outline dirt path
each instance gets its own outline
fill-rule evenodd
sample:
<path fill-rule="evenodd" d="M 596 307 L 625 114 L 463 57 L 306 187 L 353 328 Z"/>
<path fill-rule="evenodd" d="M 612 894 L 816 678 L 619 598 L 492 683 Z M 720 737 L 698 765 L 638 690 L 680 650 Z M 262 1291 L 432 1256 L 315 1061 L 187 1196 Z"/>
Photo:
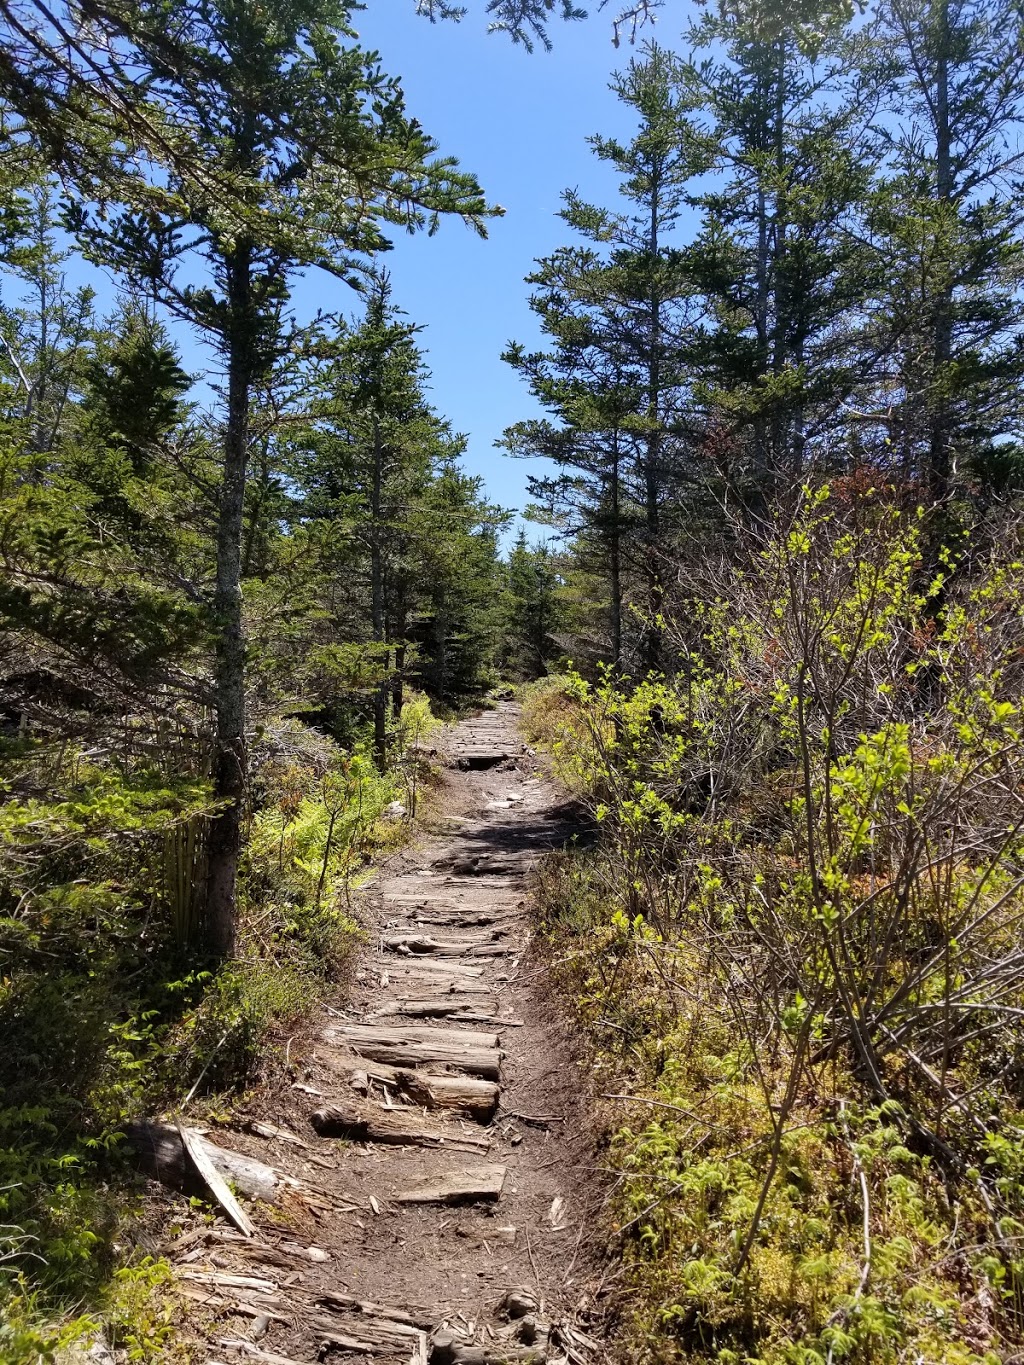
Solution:
<path fill-rule="evenodd" d="M 250 1240 L 224 1226 L 187 1233 L 175 1248 L 186 1294 L 217 1315 L 206 1360 L 247 1359 L 277 1365 L 331 1358 L 409 1365 L 486 1365 L 498 1361 L 598 1362 L 603 1354 L 587 1334 L 594 1286 L 583 1165 L 590 1158 L 582 1124 L 582 1091 L 564 1026 L 547 997 L 542 959 L 531 956 L 525 880 L 532 862 L 571 833 L 557 794 L 539 778 L 515 728 L 516 708 L 506 704 L 447 733 L 447 796 L 455 832 L 420 842 L 361 899 L 360 917 L 372 935 L 343 1008 L 330 1010 L 319 1036 L 303 1055 L 301 1079 L 281 1098 L 281 1112 L 250 1125 L 249 1132 L 214 1135 L 212 1142 L 272 1166 L 269 1205 Z M 250 1177 L 224 1168 L 239 1189 Z M 227 1160 L 208 1143 L 218 1165 Z"/>

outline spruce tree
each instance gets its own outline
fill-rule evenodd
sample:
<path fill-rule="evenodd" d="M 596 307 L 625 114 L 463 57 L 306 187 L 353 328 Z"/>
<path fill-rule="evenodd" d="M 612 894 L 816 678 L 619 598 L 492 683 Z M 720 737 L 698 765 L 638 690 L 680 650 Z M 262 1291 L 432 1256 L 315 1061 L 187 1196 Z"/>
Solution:
<path fill-rule="evenodd" d="M 885 287 L 876 298 L 875 327 L 888 342 L 875 393 L 876 428 L 899 458 L 899 474 L 915 483 L 928 503 L 941 503 L 972 479 L 1000 483 L 1018 451 L 1024 355 L 1020 342 L 1019 289 L 1024 275 L 1023 214 L 1018 182 L 1021 166 L 1020 139 L 1024 126 L 1024 19 L 1018 6 L 1002 0 L 889 0 L 880 13 L 875 37 L 893 61 L 885 111 L 877 131 L 885 154 L 885 175 L 874 200 L 871 224 L 877 249 L 885 264 Z"/>
<path fill-rule="evenodd" d="M 167 7 L 157 1 L 135 7 L 140 60 L 147 60 L 167 118 L 216 153 L 209 172 L 235 187 L 228 199 L 166 162 L 167 184 L 149 184 L 125 210 L 103 221 L 86 215 L 81 225 L 91 253 L 145 286 L 207 336 L 222 357 L 224 413 L 215 588 L 211 605 L 214 625 L 215 792 L 221 806 L 210 832 L 207 908 L 210 947 L 222 956 L 233 952 L 236 881 L 246 783 L 245 650 L 241 582 L 242 540 L 253 396 L 289 343 L 285 315 L 290 279 L 301 266 L 318 266 L 345 276 L 356 268 L 354 256 L 386 248 L 386 224 L 417 227 L 450 211 L 482 231 L 487 209 L 476 182 L 435 157 L 435 146 L 405 113 L 400 90 L 352 40 L 347 5 L 331 0 L 279 0 L 257 7 L 226 0 L 207 0 L 174 14 L 168 27 L 176 65 L 161 55 L 156 22 L 168 26 Z M 197 286 L 182 265 L 203 259 L 210 278 Z M 193 65 L 176 64 L 182 52 Z"/>
<path fill-rule="evenodd" d="M 682 364 L 682 344 L 689 327 L 691 290 L 684 277 L 675 237 L 686 203 L 686 182 L 692 171 L 691 139 L 680 92 L 678 62 L 668 51 L 652 45 L 613 82 L 613 89 L 638 118 L 638 131 L 628 144 L 599 136 L 590 139 L 595 154 L 618 172 L 624 209 L 600 208 L 569 192 L 561 217 L 591 245 L 567 248 L 542 261 L 529 282 L 540 287 L 530 301 L 555 349 L 550 353 L 528 354 L 520 346 L 510 345 L 505 358 L 526 376 L 535 395 L 556 415 L 557 424 L 523 424 L 507 433 L 506 444 L 520 454 L 547 454 L 593 483 L 592 491 L 579 502 L 607 524 L 612 593 L 612 653 L 616 663 L 621 652 L 621 561 L 623 508 L 627 499 L 637 509 L 642 530 L 635 559 L 644 587 L 642 607 L 647 622 L 640 648 L 642 667 L 659 667 L 665 513 L 687 465 L 691 417 L 688 379 Z"/>
<path fill-rule="evenodd" d="M 703 305 L 703 319 L 688 356 L 712 432 L 724 426 L 735 444 L 728 479 L 756 519 L 764 516 L 775 499 L 799 488 L 810 462 L 823 457 L 832 439 L 836 405 L 857 386 L 863 367 L 857 326 L 871 289 L 874 259 L 862 244 L 861 215 L 872 175 L 864 85 L 857 73 L 855 45 L 845 30 L 846 8 L 808 1 L 796 5 L 743 2 L 709 10 L 690 32 L 695 54 L 682 73 L 696 154 L 691 170 L 707 180 L 695 183 L 691 203 L 701 216 L 700 229 L 684 254 L 688 276 Z"/>

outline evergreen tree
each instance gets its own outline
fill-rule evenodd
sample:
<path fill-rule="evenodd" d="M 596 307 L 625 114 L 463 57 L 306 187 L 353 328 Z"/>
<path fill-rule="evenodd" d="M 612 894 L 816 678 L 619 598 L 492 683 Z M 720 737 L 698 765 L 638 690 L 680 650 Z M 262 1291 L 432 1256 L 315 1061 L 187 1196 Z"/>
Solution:
<path fill-rule="evenodd" d="M 775 498 L 800 486 L 810 460 L 823 458 L 833 442 L 836 405 L 854 388 L 864 372 L 857 327 L 872 286 L 872 258 L 862 245 L 861 215 L 873 169 L 865 134 L 864 84 L 857 73 L 855 42 L 845 33 L 846 9 L 810 0 L 798 5 L 741 2 L 709 10 L 690 32 L 696 54 L 681 74 L 691 119 L 692 175 L 708 177 L 709 188 L 695 182 L 691 204 L 701 215 L 699 232 L 685 251 L 686 273 L 703 303 L 703 319 L 688 356 L 709 418 L 709 430 L 720 442 L 722 425 L 734 438 L 726 480 L 756 515 L 762 517 Z"/>
<path fill-rule="evenodd" d="M 559 599 L 560 575 L 553 555 L 545 544 L 528 545 L 525 531 L 521 530 L 509 554 L 505 570 L 505 610 L 500 660 L 505 674 L 520 679 L 535 679 L 547 675 L 550 661 L 558 654 L 557 636 L 563 616 Z"/>
<path fill-rule="evenodd" d="M 1004 480 L 1019 451 L 1024 354 L 1018 293 L 1024 274 L 1019 142 L 1024 119 L 1024 19 L 1018 6 L 1001 0 L 891 0 L 880 11 L 876 37 L 893 62 L 886 114 L 878 134 L 886 153 L 885 176 L 874 200 L 871 225 L 885 269 L 885 286 L 878 296 L 875 327 L 887 343 L 876 390 L 877 429 L 897 456 L 902 477 L 915 481 L 929 502 L 940 503 L 966 478 Z"/>
<path fill-rule="evenodd" d="M 307 433 L 293 441 L 306 514 L 331 519 L 344 516 L 350 545 L 344 570 L 358 595 L 362 620 L 355 630 L 366 629 L 366 658 L 372 682 L 375 760 L 382 771 L 386 765 L 389 706 L 394 720 L 401 709 L 409 621 L 420 593 L 416 547 L 420 536 L 436 532 L 424 529 L 425 501 L 436 468 L 451 458 L 456 446 L 446 424 L 432 411 L 423 394 L 427 373 L 415 339 L 418 328 L 407 323 L 393 303 L 390 282 L 383 273 L 374 278 L 368 290 L 365 314 L 356 326 L 342 329 L 328 349 L 331 357 L 318 376 L 319 392 Z"/>
<path fill-rule="evenodd" d="M 528 282 L 541 286 L 530 302 L 556 349 L 550 354 L 529 355 L 513 344 L 505 358 L 527 377 L 535 394 L 558 418 L 557 424 L 523 424 L 507 433 L 507 444 L 519 454 L 548 454 L 593 484 L 583 503 L 606 524 L 612 589 L 612 654 L 616 662 L 621 651 L 621 554 L 624 504 L 628 499 L 639 512 L 642 534 L 637 566 L 645 584 L 643 607 L 647 625 L 641 647 L 643 666 L 659 666 L 665 512 L 687 466 L 692 412 L 688 380 L 681 362 L 683 341 L 690 325 L 690 291 L 674 236 L 686 204 L 685 186 L 692 169 L 691 137 L 680 92 L 678 60 L 664 50 L 652 45 L 612 85 L 621 100 L 638 115 L 639 129 L 629 145 L 598 136 L 589 140 L 598 158 L 611 164 L 620 177 L 625 210 L 601 209 L 567 192 L 562 217 L 591 246 L 565 249 L 544 261 Z M 623 497 L 625 452 L 629 450 L 629 493 Z"/>
<path fill-rule="evenodd" d="M 434 146 L 405 114 L 399 87 L 381 74 L 372 55 L 341 41 L 350 36 L 347 6 L 334 0 L 279 1 L 256 8 L 226 0 L 208 0 L 175 14 L 170 30 L 174 53 L 188 55 L 187 80 L 169 66 L 157 42 L 156 23 L 167 24 L 165 5 L 136 6 L 140 57 L 151 61 L 166 117 L 216 151 L 215 172 L 240 188 L 229 203 L 204 191 L 171 160 L 167 186 L 151 186 L 108 226 L 86 217 L 91 252 L 142 283 L 210 338 L 222 357 L 225 379 L 214 616 L 216 745 L 215 792 L 222 805 L 210 833 L 207 911 L 211 947 L 224 956 L 233 952 L 236 881 L 246 784 L 245 651 L 241 583 L 244 507 L 254 393 L 288 345 L 285 311 L 290 278 L 298 267 L 314 265 L 342 274 L 352 268 L 352 252 L 373 252 L 386 246 L 383 224 L 397 222 L 413 228 L 441 212 L 457 213 L 480 229 L 487 210 L 475 182 L 434 157 Z M 198 286 L 182 278 L 182 261 L 205 260 L 210 280 Z M 244 222 L 237 221 L 238 202 L 244 205 Z"/>

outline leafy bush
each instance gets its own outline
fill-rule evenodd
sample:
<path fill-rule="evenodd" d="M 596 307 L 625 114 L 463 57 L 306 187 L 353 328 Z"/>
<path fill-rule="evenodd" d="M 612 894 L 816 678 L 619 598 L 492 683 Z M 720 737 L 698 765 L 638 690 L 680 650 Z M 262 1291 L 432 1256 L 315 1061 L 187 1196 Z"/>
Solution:
<path fill-rule="evenodd" d="M 348 892 L 374 854 L 406 836 L 406 822 L 383 818 L 388 805 L 406 792 L 410 774 L 398 766 L 381 775 L 362 744 L 346 754 L 329 738 L 290 720 L 265 729 L 254 746 L 254 810 L 241 873 L 239 954 L 232 963 L 208 964 L 195 954 L 206 819 L 211 809 L 206 782 L 185 777 L 176 783 L 143 764 L 99 761 L 68 747 L 59 753 L 13 744 L 0 759 L 10 799 L 0 804 L 0 1168 L 0 1359 L 49 1360 L 63 1338 L 39 1323 L 63 1318 L 68 1301 L 88 1303 L 103 1316 L 130 1360 L 168 1359 L 170 1328 L 159 1263 L 121 1264 L 136 1212 L 131 1173 L 122 1163 L 121 1136 L 128 1121 L 196 1096 L 241 1090 L 273 1062 L 278 1045 L 345 963 L 359 933 L 348 912 Z M 413 695 L 403 709 L 399 756 L 423 741 L 437 724 L 425 700 Z"/>
<path fill-rule="evenodd" d="M 1020 705 L 1024 643 L 1024 560 L 1015 526 L 923 575 L 923 524 L 873 488 L 842 502 L 825 489 L 810 493 L 792 525 L 728 563 L 690 571 L 685 611 L 668 628 L 675 652 L 674 676 L 624 684 L 571 676 L 526 703 L 527 725 L 548 740 L 556 766 L 587 799 L 604 835 L 598 851 L 547 873 L 552 929 L 575 944 L 568 956 L 581 1008 L 593 1024 L 599 1074 L 638 1094 L 613 1144 L 622 1179 L 616 1204 L 640 1291 L 634 1326 L 645 1360 L 683 1358 L 769 1362 L 987 1361 L 1021 1335 L 1019 1225 L 1024 1209 L 1017 1156 L 1024 1142 L 1019 1084 L 1024 1060 L 1024 817 L 1024 735 Z"/>

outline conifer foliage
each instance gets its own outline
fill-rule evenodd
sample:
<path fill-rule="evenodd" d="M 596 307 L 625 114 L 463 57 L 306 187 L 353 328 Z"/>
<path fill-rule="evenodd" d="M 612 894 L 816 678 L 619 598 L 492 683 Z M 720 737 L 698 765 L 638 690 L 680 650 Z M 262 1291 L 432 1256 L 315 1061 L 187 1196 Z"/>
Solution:
<path fill-rule="evenodd" d="M 92 1298 L 110 1269 L 117 1208 L 90 1192 L 126 1121 L 175 1093 L 243 1083 L 258 1060 L 265 1031 L 295 1014 L 339 964 L 355 930 L 346 908 L 353 877 L 375 850 L 402 837 L 400 810 L 414 807 L 435 707 L 458 706 L 490 684 L 501 582 L 497 538 L 504 516 L 458 466 L 465 443 L 430 406 L 417 339 L 377 265 L 393 230 L 433 229 L 446 215 L 483 234 L 493 213 L 474 178 L 443 155 L 405 108 L 401 87 L 357 41 L 347 5 L 326 0 L 44 6 L 30 2 L 0 6 L 0 274 L 0 994 L 0 1267 L 52 1266 L 37 1282 L 44 1317 L 56 1302 Z M 0 1277 L 0 1358 L 50 1358 L 51 1340 L 6 1331 L 32 1308 L 30 1290 Z M 353 314 L 298 316 L 290 292 L 302 270 L 339 279 Z M 123 304 L 109 312 L 86 285 L 93 265 L 117 283 Z"/>

